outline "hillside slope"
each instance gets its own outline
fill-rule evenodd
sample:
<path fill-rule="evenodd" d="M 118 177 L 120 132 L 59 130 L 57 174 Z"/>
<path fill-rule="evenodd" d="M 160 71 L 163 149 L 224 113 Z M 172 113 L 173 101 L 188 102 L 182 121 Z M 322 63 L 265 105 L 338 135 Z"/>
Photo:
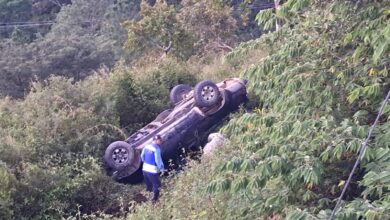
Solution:
<path fill-rule="evenodd" d="M 202 158 L 201 163 L 193 162 L 181 173 L 166 181 L 162 199 L 157 208 L 148 203 L 138 206 L 129 219 L 149 218 L 162 219 L 296 219 L 327 219 L 356 159 L 356 154 L 378 112 L 380 106 L 390 87 L 389 67 L 390 19 L 390 1 L 321 1 L 293 0 L 288 2 L 274 14 L 270 11 L 265 11 L 258 15 L 259 22 L 271 28 L 277 22 L 284 25 L 279 30 L 252 41 L 245 43 L 226 56 L 226 62 L 239 63 L 260 52 L 269 54 L 241 73 L 241 77 L 248 79 L 251 100 L 259 105 L 252 112 L 238 114 L 222 130 L 231 141 L 211 158 Z M 338 219 L 386 219 L 390 218 L 390 168 L 390 106 L 387 105 L 359 168 L 353 179 L 341 208 L 337 214 Z"/>

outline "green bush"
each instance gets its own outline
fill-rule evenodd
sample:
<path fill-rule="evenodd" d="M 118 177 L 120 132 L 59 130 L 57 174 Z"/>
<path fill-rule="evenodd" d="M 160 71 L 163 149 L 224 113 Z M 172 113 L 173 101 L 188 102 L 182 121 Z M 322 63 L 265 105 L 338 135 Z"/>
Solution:
<path fill-rule="evenodd" d="M 0 158 L 10 170 L 17 180 L 10 190 L 13 202 L 11 210 L 16 218 L 40 218 L 75 214 L 77 210 L 76 204 L 81 203 L 77 198 L 81 194 L 79 189 L 89 182 L 100 182 L 101 178 L 105 176 L 96 160 L 89 166 L 83 170 L 70 172 L 68 167 L 77 167 L 77 161 L 91 160 L 91 157 L 100 159 L 107 145 L 114 140 L 123 137 L 120 130 L 116 128 L 118 117 L 112 102 L 105 89 L 108 83 L 106 74 L 99 74 L 89 77 L 88 80 L 75 83 L 73 80 L 62 77 L 52 77 L 43 83 L 33 83 L 32 91 L 24 100 L 16 101 L 3 99 L 0 106 L 1 122 L 0 132 L 2 133 L 0 147 Z M 81 210 L 90 213 L 101 209 L 100 204 L 92 207 L 87 206 Z M 106 192 L 98 196 L 109 198 L 110 192 Z M 114 182 L 108 179 L 110 186 L 115 186 Z M 81 178 L 87 183 L 79 184 Z M 93 174 L 86 174 L 87 168 Z M 98 202 L 102 199 L 94 199 L 92 200 Z M 64 193 L 57 193 L 64 189 Z"/>
<path fill-rule="evenodd" d="M 76 82 L 64 77 L 53 76 L 42 82 L 33 82 L 30 93 L 22 100 L 15 100 L 4 98 L 0 100 L 0 159 L 4 167 L 0 173 L 3 179 L 0 190 L 0 211 L 2 215 L 20 219 L 36 219 L 69 217 L 79 215 L 100 215 L 107 218 L 107 214 L 123 215 L 127 212 L 136 198 L 137 186 L 128 186 L 114 182 L 111 178 L 107 177 L 103 169 L 101 159 L 108 144 L 115 140 L 123 140 L 128 135 L 124 131 L 130 132 L 151 121 L 160 112 L 168 107 L 170 88 L 179 83 L 193 84 L 196 80 L 183 63 L 168 59 L 156 66 L 150 66 L 142 70 L 142 75 L 130 68 L 119 65 L 110 73 L 102 69 L 85 80 Z"/>
<path fill-rule="evenodd" d="M 185 63 L 172 59 L 166 59 L 158 64 L 145 67 L 131 68 L 121 65 L 117 66 L 109 77 L 110 86 L 105 89 L 111 92 L 111 96 L 120 119 L 120 126 L 126 128 L 130 133 L 154 119 L 156 115 L 168 107 L 169 99 L 169 92 L 175 85 L 184 83 L 187 84 L 194 84 L 196 81 L 196 76 L 189 71 Z"/>
<path fill-rule="evenodd" d="M 14 190 L 13 186 L 16 182 L 14 178 L 5 167 L 4 164 L 0 164 L 0 213 L 1 219 L 12 219 L 14 212 L 13 208 L 12 207 L 14 203 L 12 196 L 12 191 Z"/>

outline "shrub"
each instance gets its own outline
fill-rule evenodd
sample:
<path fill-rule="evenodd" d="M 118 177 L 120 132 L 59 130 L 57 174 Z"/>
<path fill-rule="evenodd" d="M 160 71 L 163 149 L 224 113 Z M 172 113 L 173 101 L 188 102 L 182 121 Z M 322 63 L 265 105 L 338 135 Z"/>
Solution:
<path fill-rule="evenodd" d="M 12 208 L 14 202 L 12 196 L 12 192 L 16 189 L 14 188 L 15 180 L 13 177 L 9 172 L 4 165 L 5 164 L 0 164 L 0 214 L 1 218 L 6 219 L 12 219 L 14 212 Z"/>
<path fill-rule="evenodd" d="M 195 75 L 191 73 L 183 62 L 172 59 L 165 59 L 162 63 L 149 66 L 141 66 L 130 68 L 119 64 L 109 77 L 111 86 L 105 89 L 111 92 L 111 96 L 114 101 L 116 110 L 119 114 L 121 126 L 126 128 L 130 133 L 147 123 L 153 120 L 155 116 L 163 110 L 167 108 L 167 103 L 169 103 L 169 91 L 174 86 L 181 83 L 192 84 L 196 81 Z"/>

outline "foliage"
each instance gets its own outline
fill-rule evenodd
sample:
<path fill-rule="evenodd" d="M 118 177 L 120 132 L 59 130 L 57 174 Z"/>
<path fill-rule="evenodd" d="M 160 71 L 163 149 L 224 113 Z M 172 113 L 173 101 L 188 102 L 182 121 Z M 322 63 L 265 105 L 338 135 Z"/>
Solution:
<path fill-rule="evenodd" d="M 0 169 L 0 216 L 5 219 L 10 219 L 13 215 L 13 211 L 11 208 L 13 201 L 11 196 L 12 192 L 12 185 L 14 184 L 15 180 L 9 173 L 9 171 L 5 168 L 3 164 L 1 164 Z"/>
<path fill-rule="evenodd" d="M 108 177 L 101 173 L 100 167 L 92 157 L 85 158 L 76 160 L 73 164 L 66 165 L 61 167 L 56 166 L 50 167 L 43 167 L 40 165 L 24 164 L 23 174 L 15 186 L 12 195 L 14 202 L 12 208 L 15 211 L 13 217 L 18 219 L 25 218 L 60 218 L 75 215 L 80 212 L 83 213 L 100 212 L 120 214 L 121 209 L 126 209 L 134 198 L 131 196 L 125 197 L 122 195 L 136 195 L 131 190 L 135 189 L 114 182 Z"/>
<path fill-rule="evenodd" d="M 110 87 L 105 88 L 108 91 L 112 91 L 111 98 L 119 115 L 121 127 L 125 127 L 130 133 L 141 126 L 153 120 L 155 116 L 166 108 L 169 101 L 169 92 L 176 84 L 194 84 L 196 77 L 186 68 L 185 64 L 174 59 L 166 59 L 154 66 L 144 67 L 140 69 L 136 68 L 131 68 L 121 65 L 114 69 L 109 79 L 110 81 Z"/>
<path fill-rule="evenodd" d="M 181 2 L 182 9 L 178 15 L 178 18 L 187 32 L 196 37 L 196 41 L 194 45 L 194 50 L 202 54 L 212 51 L 218 52 L 223 51 L 230 51 L 238 39 L 236 31 L 237 27 L 236 21 L 232 15 L 232 10 L 229 5 L 220 1 L 205 1 L 207 0 L 199 1 L 185 0 Z"/>
<path fill-rule="evenodd" d="M 199 163 L 191 160 L 187 166 L 179 173 L 172 172 L 170 177 L 163 179 L 163 187 L 162 195 L 158 204 L 152 208 L 154 204 L 148 203 L 137 205 L 134 213 L 129 215 L 127 219 L 152 219 L 156 218 L 167 219 L 173 218 L 174 219 L 226 219 L 227 213 L 228 210 L 231 214 L 232 219 L 234 219 L 234 209 L 229 210 L 222 208 L 226 206 L 223 201 L 226 201 L 227 197 L 222 196 L 217 198 L 205 192 L 204 189 L 205 183 L 209 182 L 211 177 L 207 171 L 212 171 L 215 165 L 212 161 L 212 157 Z M 220 211 L 226 212 L 222 214 Z"/>
<path fill-rule="evenodd" d="M 186 60 L 192 56 L 203 57 L 207 54 L 222 53 L 232 50 L 233 46 L 242 39 L 247 39 L 239 31 L 239 25 L 242 29 L 246 29 L 242 21 L 234 15 L 234 6 L 240 3 L 236 1 L 204 1 L 206 0 L 198 1 L 186 0 L 176 4 L 169 4 L 169 2 L 158 0 L 153 5 L 147 4 L 147 1 L 143 1 L 141 5 L 141 20 L 134 20 L 126 22 L 125 26 L 128 30 L 128 37 L 125 46 L 132 54 L 140 56 L 148 56 L 164 58 L 167 52 L 179 59 Z"/>
<path fill-rule="evenodd" d="M 269 170 L 272 176 L 262 174 L 260 178 L 252 177 L 247 182 L 257 181 L 261 189 L 268 189 L 266 183 L 279 178 L 287 188 L 283 196 L 276 193 L 275 197 L 262 199 L 260 203 L 267 204 L 271 199 L 282 203 L 281 208 L 289 204 L 294 204 L 314 214 L 329 206 L 310 205 L 316 201 L 333 199 L 336 195 L 327 195 L 332 188 L 336 188 L 340 181 L 327 175 L 329 171 L 341 170 L 339 160 L 354 161 L 354 156 L 366 134 L 365 124 L 369 125 L 383 98 L 383 94 L 388 90 L 388 78 L 381 75 L 368 74 L 371 67 L 384 70 L 388 64 L 377 64 L 375 57 L 375 47 L 354 61 L 353 55 L 364 44 L 347 45 L 341 41 L 350 33 L 360 29 L 359 25 L 363 19 L 360 15 L 371 11 L 370 7 L 366 10 L 360 10 L 357 16 L 349 3 L 335 3 L 322 15 L 326 21 L 321 25 L 319 18 L 313 17 L 296 26 L 296 30 L 309 29 L 306 35 L 283 29 L 276 36 L 289 36 L 289 42 L 280 40 L 286 44 L 255 66 L 243 74 L 252 82 L 250 89 L 257 94 L 263 106 L 256 115 L 244 116 L 227 128 L 232 136 L 240 135 L 243 141 L 250 143 L 242 147 L 253 153 L 254 161 L 238 161 L 237 172 L 251 176 L 250 171 Z M 365 154 L 365 162 L 375 161 L 375 152 L 382 147 L 379 137 L 383 137 L 380 131 Z M 355 86 L 363 82 L 367 93 L 359 90 L 359 100 L 351 97 L 356 91 Z M 282 209 L 260 205 L 261 210 L 282 213 Z M 371 14 L 372 23 L 377 23 L 376 18 L 381 20 L 381 13 Z M 383 121 L 383 125 L 377 126 L 380 130 L 388 128 L 388 123 Z M 248 170 L 243 165 L 247 163 L 258 164 Z M 220 168 L 230 170 L 230 161 Z M 243 185 L 239 188 L 252 189 L 252 185 Z M 381 58 L 388 61 L 388 55 L 382 54 Z M 361 63 L 359 59 L 368 59 L 367 63 Z M 366 210 L 362 211 L 365 216 L 372 209 Z M 364 111 L 366 120 L 360 120 Z M 362 183 L 369 177 L 367 172 Z M 325 186 L 319 183 L 329 181 Z M 349 197 L 357 196 L 350 192 Z M 375 9 L 379 6 L 369 5 Z M 343 105 L 337 104 L 345 100 Z M 239 183 L 239 179 L 231 184 Z M 233 172 L 236 166 L 232 165 Z M 320 46 L 320 49 L 312 46 Z"/>
<path fill-rule="evenodd" d="M 257 36 L 258 30 L 252 26 L 246 26 L 239 15 L 242 8 L 246 8 L 247 1 L 153 1 L 129 0 L 107 1 L 76 0 L 71 2 L 67 0 L 51 0 L 33 1 L 22 0 L 18 1 L 0 1 L 0 17 L 5 18 L 4 22 L 29 22 L 26 26 L 22 26 L 15 29 L 7 29 L 5 39 L 0 41 L 0 92 L 0 96 L 10 96 L 22 99 L 29 92 L 31 81 L 36 80 L 43 81 L 53 74 L 81 80 L 102 66 L 110 68 L 114 67 L 116 62 L 121 59 L 129 62 L 137 63 L 143 59 L 144 65 L 159 62 L 168 55 L 182 60 L 186 60 L 192 57 L 202 65 L 207 64 L 218 54 L 224 54 L 239 42 Z M 49 22 L 42 26 L 41 22 Z M 238 6 L 244 2 L 243 7 Z"/>
<path fill-rule="evenodd" d="M 44 80 L 52 74 L 65 76 L 79 80 L 84 78 L 90 74 L 92 70 L 96 70 L 102 66 L 112 67 L 117 60 L 121 57 L 128 58 L 122 49 L 122 45 L 125 39 L 126 31 L 119 25 L 122 21 L 135 18 L 138 12 L 137 2 L 123 0 L 115 2 L 101 0 L 97 1 L 85 0 L 76 0 L 69 5 L 63 6 L 55 19 L 56 23 L 51 26 L 51 30 L 45 35 L 28 44 L 18 44 L 14 42 L 5 41 L 0 43 L 0 47 L 3 53 L 0 54 L 0 91 L 3 96 L 8 95 L 20 98 L 28 93 L 30 84 L 33 79 Z"/>
<path fill-rule="evenodd" d="M 142 0 L 140 13 L 141 19 L 136 21 L 128 21 L 123 24 L 128 29 L 128 38 L 125 44 L 125 47 L 130 50 L 130 54 L 138 54 L 142 56 L 145 53 L 154 53 L 165 55 L 164 48 L 168 48 L 171 47 L 172 52 L 177 58 L 187 59 L 191 54 L 191 46 L 193 43 L 193 39 L 183 29 L 176 17 L 176 8 L 172 5 L 168 5 L 165 1 L 159 0 L 152 6 L 143 1 Z"/>
<path fill-rule="evenodd" d="M 231 47 L 242 37 L 237 31 L 241 24 L 232 18 L 234 1 L 149 1 L 145 2 L 122 0 L 112 2 L 79 0 L 62 7 L 50 32 L 28 44 L 23 44 L 23 33 L 15 32 L 14 38 L 21 37 L 19 42 L 6 41 L 0 44 L 2 73 L 0 83 L 2 93 L 26 98 L 17 100 L 7 97 L 0 99 L 0 216 L 9 219 L 109 218 L 154 219 L 327 219 L 355 161 L 357 152 L 389 88 L 389 3 L 385 1 L 329 1 L 287 0 L 277 11 L 266 10 L 257 15 L 257 21 L 265 28 L 276 31 L 242 44 L 224 57 L 224 62 L 207 51 L 214 42 L 222 42 Z M 250 112 L 239 111 L 221 131 L 231 140 L 214 155 L 188 162 L 188 166 L 164 179 L 163 194 L 159 204 L 142 203 L 134 206 L 141 186 L 128 186 L 114 182 L 105 175 L 100 158 L 107 144 L 114 140 L 123 139 L 131 132 L 150 121 L 167 105 L 169 89 L 178 84 L 184 83 L 192 85 L 200 78 L 206 77 L 218 80 L 238 72 L 248 81 L 248 90 L 253 108 Z M 390 109 L 389 104 L 374 132 L 360 167 L 354 177 L 336 219 L 389 219 L 389 207 Z M 127 40 L 130 59 L 142 57 L 130 67 L 124 62 L 117 64 L 112 71 L 102 68 L 91 75 L 90 71 L 104 64 L 111 66 L 124 54 L 119 48 L 127 31 L 129 35 Z M 0 1 L 0 13 L 8 13 L 12 5 L 27 1 Z M 161 57 L 162 49 L 155 46 L 168 46 L 171 39 L 173 46 L 167 57 Z M 119 25 L 123 20 L 136 19 L 126 22 L 126 31 Z M 50 76 L 52 72 L 62 76 Z M 276 30 L 276 23 L 282 26 Z"/>
<path fill-rule="evenodd" d="M 60 77 L 53 77 L 45 82 L 45 86 L 40 83 L 34 83 L 33 92 L 28 95 L 24 101 L 16 101 L 4 98 L 1 103 L 1 129 L 0 159 L 4 164 L 9 174 L 15 180 L 9 187 L 8 199 L 3 204 L 8 206 L 12 218 L 46 218 L 70 215 L 76 213 L 78 204 L 83 206 L 82 211 L 89 212 L 99 211 L 103 207 L 112 204 L 113 209 L 118 210 L 119 201 L 113 203 L 114 199 L 109 199 L 112 192 L 124 191 L 123 186 L 117 185 L 105 177 L 96 158 L 100 158 L 104 149 L 112 140 L 121 138 L 117 131 L 108 126 L 104 126 L 94 130 L 93 127 L 119 121 L 109 98 L 102 88 L 106 82 L 104 76 L 93 76 L 87 81 L 80 83 L 75 83 Z M 88 206 L 80 197 L 85 197 L 96 188 L 97 189 L 103 186 L 108 188 L 89 201 Z M 1 185 L 7 188 L 7 184 Z"/>
<path fill-rule="evenodd" d="M 261 11 L 257 14 L 256 19 L 257 20 L 259 25 L 262 25 L 265 30 L 270 30 L 276 26 L 277 25 L 285 24 L 288 25 L 293 25 L 296 17 L 305 13 L 305 10 L 302 10 L 307 8 L 307 6 L 313 1 L 309 0 L 288 0 L 278 8 L 275 9 L 275 13 L 273 13 L 273 9 L 269 9 Z"/>
<path fill-rule="evenodd" d="M 115 140 L 123 140 L 128 136 L 126 132 L 131 132 L 148 122 L 167 106 L 169 89 L 179 83 L 193 84 L 196 80 L 183 63 L 172 59 L 167 59 L 159 65 L 141 69 L 143 75 L 128 67 L 119 64 L 111 73 L 104 68 L 82 81 L 77 81 L 58 76 L 52 76 L 43 82 L 33 82 L 31 92 L 22 100 L 15 100 L 8 98 L 0 99 L 0 162 L 4 167 L 0 171 L 4 183 L 0 189 L 0 212 L 7 216 L 18 219 L 25 218 L 32 219 L 69 217 L 79 215 L 93 215 L 104 218 L 110 215 L 120 216 L 128 212 L 137 198 L 138 187 L 115 183 L 110 177 L 106 176 L 101 158 L 107 145 Z"/>
<path fill-rule="evenodd" d="M 174 218 L 216 219 L 327 219 L 356 159 L 356 155 L 381 104 L 390 87 L 388 74 L 389 60 L 387 33 L 389 3 L 385 2 L 319 1 L 297 1 L 286 1 L 285 6 L 284 26 L 275 32 L 243 44 L 225 58 L 228 63 L 241 62 L 242 56 L 256 50 L 267 52 L 268 56 L 259 59 L 258 63 L 243 71 L 241 77 L 248 79 L 248 91 L 259 104 L 253 112 L 238 115 L 221 130 L 232 140 L 209 162 L 205 162 L 184 173 L 171 184 L 160 210 L 147 205 L 139 207 L 136 214 L 128 216 L 135 219 L 143 215 L 152 218 L 159 216 Z M 389 191 L 388 184 L 388 168 L 389 114 L 385 113 L 375 131 L 361 165 L 353 179 L 342 206 L 337 215 L 337 219 L 389 219 L 388 204 Z M 212 176 L 201 176 L 212 172 Z M 182 184 L 188 187 L 181 188 Z"/>
<path fill-rule="evenodd" d="M 11 26 L 5 25 L 0 27 L 0 42 L 3 38 L 5 40 L 10 39 L 17 43 L 29 43 L 36 39 L 38 35 L 45 35 L 49 30 L 48 26 L 44 25 L 40 26 L 24 26 L 14 27 L 11 25 L 18 24 L 35 24 L 41 22 L 50 22 L 54 19 L 56 14 L 60 10 L 62 6 L 70 3 L 70 0 L 55 0 L 57 1 L 49 0 L 34 1 L 30 0 L 2 0 L 0 3 L 0 20 L 2 24 L 8 24 Z"/>

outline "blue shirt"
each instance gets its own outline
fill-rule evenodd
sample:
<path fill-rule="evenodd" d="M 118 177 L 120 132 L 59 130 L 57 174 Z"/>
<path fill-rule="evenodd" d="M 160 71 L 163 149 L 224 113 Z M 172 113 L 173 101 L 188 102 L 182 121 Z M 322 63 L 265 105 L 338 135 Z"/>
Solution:
<path fill-rule="evenodd" d="M 141 159 L 144 164 L 143 165 L 143 171 L 151 173 L 157 173 L 162 170 L 164 170 L 164 166 L 161 155 L 161 151 L 159 145 L 152 143 L 153 144 L 149 144 L 144 147 L 141 153 Z"/>

